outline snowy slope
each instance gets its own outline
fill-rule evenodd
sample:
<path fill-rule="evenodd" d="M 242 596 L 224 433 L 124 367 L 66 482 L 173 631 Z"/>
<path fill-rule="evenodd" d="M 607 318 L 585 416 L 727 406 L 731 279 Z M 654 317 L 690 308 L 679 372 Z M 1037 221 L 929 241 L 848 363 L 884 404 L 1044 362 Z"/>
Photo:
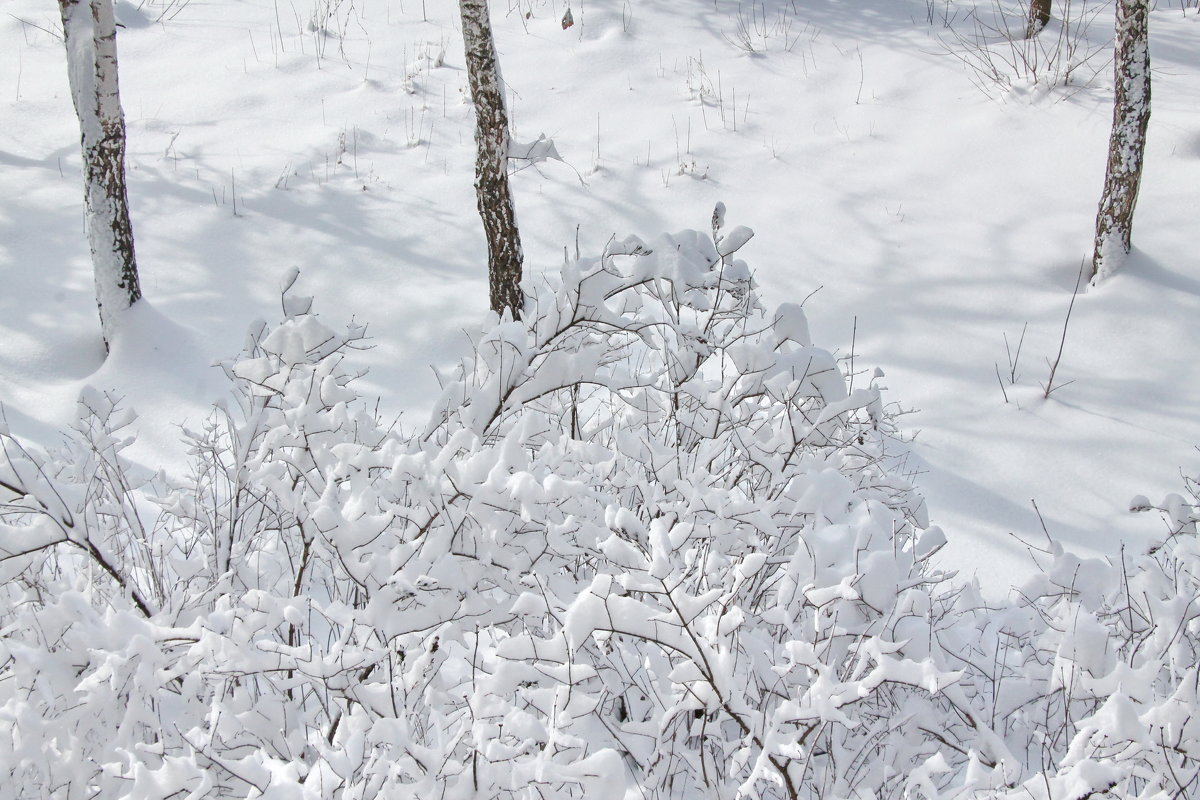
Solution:
<path fill-rule="evenodd" d="M 1053 395 L 1040 398 L 1081 262 L 1089 252 L 1111 114 L 1107 69 L 1092 87 L 980 91 L 977 77 L 949 54 L 949 30 L 917 0 L 725 2 L 588 2 L 572 5 L 573 27 L 562 28 L 562 0 L 494 3 L 494 23 L 518 141 L 551 136 L 565 160 L 524 167 L 515 176 L 516 197 L 530 270 L 553 269 L 568 251 L 598 252 L 610 237 L 703 226 L 717 200 L 759 234 L 745 252 L 770 302 L 805 300 L 817 342 L 853 356 L 855 369 L 882 368 L 914 440 L 911 468 L 952 543 L 946 560 L 999 590 L 1027 570 L 1021 546 L 1007 533 L 1040 536 L 1034 498 L 1052 535 L 1085 552 L 1112 553 L 1123 539 L 1140 545 L 1161 531 L 1158 521 L 1126 511 L 1134 493 L 1158 499 L 1200 464 L 1196 397 L 1200 257 L 1191 241 L 1200 182 L 1200 96 L 1197 15 L 1163 3 L 1151 16 L 1154 99 L 1147 167 L 1135 227 L 1136 249 L 1125 273 L 1076 300 Z M 8 289 L 0 298 L 0 398 L 11 426 L 40 441 L 53 441 L 84 384 L 119 390 L 144 419 L 138 456 L 148 468 L 178 461 L 177 425 L 200 418 L 223 385 L 211 362 L 235 354 L 250 320 L 279 316 L 278 279 L 294 265 L 328 321 L 366 320 L 374 337 L 364 388 L 409 425 L 419 425 L 437 383 L 429 365 L 447 364 L 466 342 L 460 331 L 486 313 L 485 255 L 472 189 L 473 132 L 455 5 L 447 0 L 118 2 L 121 82 L 129 134 L 129 182 L 146 306 L 133 315 L 127 335 L 104 362 L 82 229 L 78 142 L 54 8 L 39 0 L 8 0 L 0 26 L 0 265 Z M 995 370 L 1008 374 L 1004 335 L 1014 345 L 1025 328 L 1016 384 L 1001 391 Z M 1089 33 L 1098 46 L 1110 37 L 1111 11 L 1101 10 Z"/>

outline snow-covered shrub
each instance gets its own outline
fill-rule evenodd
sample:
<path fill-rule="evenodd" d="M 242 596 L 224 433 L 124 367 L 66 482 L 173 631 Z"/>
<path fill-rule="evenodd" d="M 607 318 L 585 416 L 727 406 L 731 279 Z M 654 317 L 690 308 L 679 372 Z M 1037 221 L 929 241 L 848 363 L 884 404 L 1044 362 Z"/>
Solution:
<path fill-rule="evenodd" d="M 1019 592 L 1019 601 L 1009 608 L 988 607 L 979 601 L 960 604 L 960 623 L 943 635 L 944 650 L 963 671 L 958 690 L 974 695 L 977 708 L 987 709 L 986 723 L 1013 748 L 1002 758 L 977 756 L 969 797 L 1046 800 L 1112 797 L 1161 800 L 1200 797 L 1200 631 L 1200 545 L 1195 534 L 1196 506 L 1173 494 L 1161 506 L 1171 525 L 1170 537 L 1146 554 L 1130 555 L 1123 551 L 1114 559 L 1082 559 L 1051 543 L 1042 553 L 1043 571 Z M 963 797 L 963 792 L 946 792 L 943 797 Z"/>
<path fill-rule="evenodd" d="M 943 539 L 892 460 L 893 422 L 875 385 L 850 391 L 833 355 L 812 345 L 801 308 L 761 309 L 748 267 L 734 257 L 752 234 L 724 226 L 720 207 L 711 231 L 612 243 L 601 257 L 566 265 L 529 295 L 525 321 L 491 320 L 472 335 L 472 352 L 446 377 L 428 424 L 410 434 L 376 419 L 355 391 L 345 357 L 365 342 L 360 327 L 335 334 L 285 284 L 283 323 L 254 326 L 241 356 L 223 365 L 234 390 L 198 431 L 185 432 L 194 463 L 190 475 L 138 480 L 122 456 L 131 417 L 111 397 L 89 390 L 65 445 L 49 454 L 0 434 L 0 778 L 20 798 L 646 797 L 1176 799 L 1200 791 L 1200 728 L 1193 720 L 1200 674 L 1200 563 L 1194 498 L 1171 495 L 1161 505 L 1171 536 L 1148 554 L 1100 562 L 1047 548 L 1043 573 L 1007 605 L 990 603 L 927 566 Z"/>
<path fill-rule="evenodd" d="M 0 467 L 0 776 L 23 797 L 369 797 L 771 797 L 798 798 L 935 796 L 992 744 L 938 639 L 954 616 L 927 559 L 944 541 L 892 460 L 893 422 L 875 384 L 849 392 L 835 356 L 812 345 L 801 308 L 762 309 L 748 267 L 734 256 L 753 234 L 746 228 L 725 229 L 720 205 L 710 231 L 612 243 L 601 257 L 569 264 L 530 292 L 523 321 L 491 320 L 472 335 L 472 351 L 445 381 L 428 425 L 410 434 L 376 420 L 356 393 L 343 358 L 363 341 L 361 328 L 335 334 L 286 286 L 282 324 L 254 327 L 242 356 L 224 365 L 234 392 L 199 431 L 189 432 L 193 474 L 138 486 L 120 457 L 122 417 L 108 397 L 89 395 L 67 452 L 45 455 L 3 433 Z"/>
<path fill-rule="evenodd" d="M 165 486 L 136 486 L 120 452 L 130 441 L 119 433 L 130 420 L 109 397 L 88 391 L 81 400 L 79 421 L 63 452 L 37 454 L 3 432 L 0 471 L 3 598 L 0 602 L 0 718 L 12 734 L 0 737 L 0 769 L 20 797 L 171 797 L 180 792 L 206 796 L 245 796 L 250 788 L 276 784 L 271 769 L 292 774 L 304 766 L 311 732 L 333 713 L 328 697 L 314 694 L 312 677 L 333 678 L 330 660 L 359 649 L 352 618 L 341 610 L 352 594 L 334 551 L 318 542 L 302 497 L 321 490 L 327 455 L 338 446 L 367 449 L 379 442 L 378 426 L 361 412 L 340 366 L 341 355 L 363 337 L 360 329 L 337 336 L 318 322 L 305 301 L 285 296 L 286 322 L 271 332 L 257 325 L 241 358 L 225 366 L 234 387 L 232 406 L 219 406 L 201 431 L 186 434 L 194 459 L 193 475 Z M 288 648 L 305 649 L 299 674 L 277 671 Z"/>
<path fill-rule="evenodd" d="M 719 208 L 712 238 L 691 231 L 647 245 L 635 239 L 617 243 L 599 260 L 565 266 L 562 277 L 533 299 L 534 323 L 495 326 L 477 337 L 473 357 L 449 385 L 424 437 L 435 442 L 461 439 L 472 460 L 488 460 L 458 487 L 474 485 L 479 511 L 462 515 L 474 557 L 503 563 L 514 583 L 500 594 L 514 623 L 490 628 L 496 657 L 484 665 L 481 709 L 474 711 L 483 761 L 515 776 L 518 790 L 558 756 L 581 760 L 611 752 L 595 769 L 619 796 L 623 776 L 648 796 L 745 793 L 790 796 L 879 791 L 904 781 L 880 756 L 890 750 L 903 760 L 937 751 L 891 724 L 898 709 L 950 682 L 926 660 L 931 577 L 921 567 L 941 534 L 920 538 L 925 522 L 921 500 L 887 468 L 889 422 L 876 387 L 850 392 L 832 354 L 813 347 L 799 306 L 761 313 L 746 265 L 730 257 L 751 235 L 742 227 L 721 235 Z M 894 629 L 914 623 L 926 633 L 912 648 L 896 638 Z M 497 463 L 496 450 L 513 454 Z"/>

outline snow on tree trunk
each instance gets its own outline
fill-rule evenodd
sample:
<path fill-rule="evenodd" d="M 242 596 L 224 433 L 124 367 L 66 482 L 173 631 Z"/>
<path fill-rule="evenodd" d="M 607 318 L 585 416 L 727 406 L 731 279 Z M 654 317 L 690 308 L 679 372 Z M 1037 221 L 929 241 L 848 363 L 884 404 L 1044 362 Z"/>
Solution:
<path fill-rule="evenodd" d="M 141 297 L 127 197 L 125 174 L 125 127 L 119 99 L 116 45 L 116 28 L 112 0 L 59 0 L 67 55 L 70 87 L 81 130 L 85 187 L 86 225 L 94 269 L 96 290 L 103 337 L 107 349 L 116 333 L 121 313 Z"/>
<path fill-rule="evenodd" d="M 1028 22 L 1026 32 L 1026 38 L 1030 38 L 1037 35 L 1050 22 L 1052 0 L 1031 0 L 1029 5 Z"/>
<path fill-rule="evenodd" d="M 477 155 L 475 184 L 478 208 L 487 237 L 491 309 L 501 314 L 507 309 L 514 318 L 519 318 L 522 305 L 520 286 L 523 256 L 508 176 L 509 134 L 503 84 L 499 70 L 486 0 L 459 0 L 470 88 L 476 114 L 476 133 Z"/>
<path fill-rule="evenodd" d="M 1116 16 L 1115 83 L 1114 111 L 1105 184 L 1097 215 L 1092 284 L 1096 284 L 1114 273 L 1121 265 L 1131 248 L 1132 221 L 1140 185 L 1147 128 L 1151 110 L 1151 84 L 1148 39 L 1148 0 L 1118 0 Z"/>

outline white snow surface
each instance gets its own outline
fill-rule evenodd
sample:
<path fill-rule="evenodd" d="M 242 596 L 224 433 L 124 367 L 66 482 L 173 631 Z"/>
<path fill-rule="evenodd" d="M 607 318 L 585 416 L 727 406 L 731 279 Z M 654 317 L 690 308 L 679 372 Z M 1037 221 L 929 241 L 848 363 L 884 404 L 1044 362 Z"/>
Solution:
<path fill-rule="evenodd" d="M 561 159 L 523 161 L 513 183 L 529 274 L 558 267 L 565 251 L 598 254 L 609 241 L 706 225 L 718 200 L 757 235 L 742 251 L 770 303 L 802 303 L 816 341 L 850 356 L 866 387 L 876 366 L 886 374 L 887 398 L 915 411 L 901 420 L 915 434 L 909 466 L 947 540 L 943 560 L 1000 593 L 1032 568 L 1013 532 L 1031 540 L 1042 536 L 1035 501 L 1050 535 L 1082 554 L 1114 554 L 1123 540 L 1140 550 L 1166 530 L 1154 515 L 1129 513 L 1134 494 L 1157 501 L 1198 470 L 1200 251 L 1194 243 L 1200 168 L 1200 18 L 1167 2 L 1151 13 L 1153 113 L 1131 255 L 1117 275 L 1077 297 L 1052 395 L 1041 397 L 1082 261 L 1090 253 L 1111 117 L 1111 78 L 1106 68 L 1094 85 L 981 92 L 964 66 L 944 52 L 945 30 L 918 0 L 768 0 L 760 36 L 746 7 L 732 2 L 590 2 L 573 6 L 574 26 L 562 29 L 563 0 L 493 2 L 493 18 L 517 142 L 547 138 Z M 135 458 L 150 469 L 182 462 L 179 425 L 200 420 L 225 387 L 214 361 L 236 354 L 251 321 L 280 317 L 279 280 L 294 266 L 328 323 L 367 322 L 375 347 L 360 358 L 370 372 L 359 386 L 410 427 L 420 425 L 439 393 L 433 369 L 455 360 L 487 310 L 486 252 L 473 194 L 473 132 L 456 3 L 389 0 L 271 2 L 263 0 L 117 2 L 122 101 L 127 120 L 129 193 L 145 301 L 135 308 L 105 361 L 82 217 L 79 141 L 55 6 L 40 0 L 6 0 L 0 22 L 0 330 L 0 404 L 13 431 L 49 445 L 71 419 L 82 388 L 115 389 L 141 416 Z M 1111 36 L 1110 9 L 1092 22 L 1093 41 Z M 1014 350 L 1026 330 L 1013 386 L 1003 336 Z M 739 12 L 751 39 L 739 42 Z"/>

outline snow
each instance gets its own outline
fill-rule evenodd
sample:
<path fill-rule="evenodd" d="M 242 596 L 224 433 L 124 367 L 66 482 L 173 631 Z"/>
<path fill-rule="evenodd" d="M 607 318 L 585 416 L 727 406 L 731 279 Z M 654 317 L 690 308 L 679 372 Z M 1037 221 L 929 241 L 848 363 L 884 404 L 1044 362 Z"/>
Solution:
<path fill-rule="evenodd" d="M 1042 530 L 1085 554 L 1113 554 L 1122 540 L 1141 548 L 1163 530 L 1153 515 L 1129 515 L 1130 496 L 1164 497 L 1197 465 L 1197 263 L 1192 235 L 1200 162 L 1195 15 L 1164 7 L 1151 13 L 1155 111 L 1131 254 L 1122 270 L 1076 302 L 1056 392 L 1040 398 L 1080 262 L 1090 250 L 1111 112 L 1107 74 L 1091 87 L 989 98 L 940 47 L 920 2 L 767 4 L 769 17 L 790 20 L 791 38 L 772 32 L 753 55 L 737 45 L 738 6 L 723 2 L 695 13 L 671 5 L 588 4 L 563 31 L 562 2 L 497 5 L 493 13 L 517 140 L 542 144 L 513 183 L 529 269 L 555 269 L 565 248 L 597 253 L 611 240 L 705 224 L 718 200 L 758 235 L 741 250 L 770 301 L 802 303 L 808 327 L 863 369 L 883 367 L 890 398 L 917 411 L 902 420 L 915 433 L 909 466 L 949 544 L 938 557 L 998 592 L 1029 572 L 1025 549 L 1009 532 L 1032 538 Z M 360 389 L 381 396 L 381 409 L 420 420 L 438 394 L 434 372 L 459 353 L 487 308 L 483 239 L 474 210 L 471 112 L 454 5 L 375 0 L 319 20 L 330 4 L 247 2 L 118 4 L 122 99 L 129 129 L 129 184 L 146 308 L 103 361 L 81 207 L 78 135 L 53 8 L 34 0 L 11 0 L 0 23 L 0 169 L 0 266 L 9 284 L 0 298 L 0 400 L 15 431 L 51 444 L 85 385 L 115 390 L 140 413 L 142 433 L 131 455 L 150 469 L 180 462 L 179 424 L 197 424 L 222 387 L 214 362 L 235 353 L 251 320 L 279 316 L 278 278 L 294 266 L 331 326 L 352 319 L 368 324 L 373 343 Z M 997 384 L 995 365 L 1007 376 L 1004 344 L 1029 325 L 1008 404 Z M 1093 22 L 1093 38 L 1108 36 L 1111 13 Z M 337 34 L 326 38 L 310 29 L 311 18 Z M 809 338 L 797 317 L 795 341 Z"/>

